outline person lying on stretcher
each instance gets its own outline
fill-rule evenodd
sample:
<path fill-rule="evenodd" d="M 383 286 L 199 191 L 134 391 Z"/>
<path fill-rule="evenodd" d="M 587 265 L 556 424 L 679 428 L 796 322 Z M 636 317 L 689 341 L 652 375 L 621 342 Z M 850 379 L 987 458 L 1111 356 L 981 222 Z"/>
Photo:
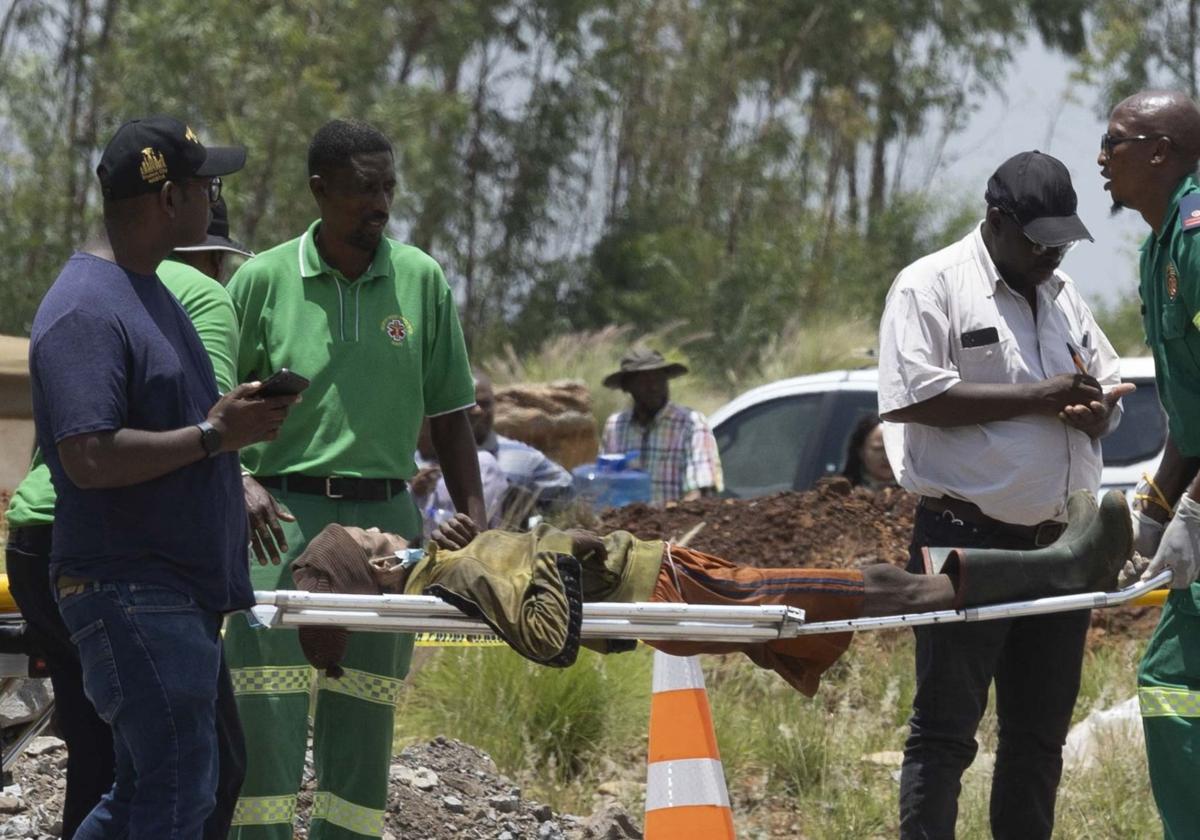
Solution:
<path fill-rule="evenodd" d="M 411 551 L 403 538 L 376 530 L 330 525 L 313 539 L 292 570 L 300 590 L 337 593 L 435 595 L 488 624 L 519 653 L 543 665 L 566 666 L 574 662 L 580 643 L 579 633 L 583 602 L 658 602 L 712 605 L 784 605 L 803 609 L 809 622 L 943 610 L 1115 588 L 1119 571 L 1132 555 L 1130 520 L 1122 494 L 1110 491 L 1098 506 L 1092 494 L 1081 490 L 1068 499 L 1068 527 L 1054 544 L 1034 551 L 927 549 L 925 574 L 912 574 L 884 562 L 857 570 L 757 568 L 661 541 L 644 541 L 623 530 L 602 536 L 585 530 L 559 530 L 544 524 L 529 533 L 478 531 L 470 518 L 460 515 L 443 524 L 424 551 Z M 844 653 L 853 634 L 848 632 L 759 642 L 649 641 L 650 645 L 673 655 L 742 652 L 760 666 L 773 670 L 804 695 L 814 695 L 821 675 Z M 337 677 L 346 642 L 345 629 L 306 627 L 300 630 L 300 642 L 311 663 Z M 582 644 L 613 651 L 620 644 L 586 641 Z"/>

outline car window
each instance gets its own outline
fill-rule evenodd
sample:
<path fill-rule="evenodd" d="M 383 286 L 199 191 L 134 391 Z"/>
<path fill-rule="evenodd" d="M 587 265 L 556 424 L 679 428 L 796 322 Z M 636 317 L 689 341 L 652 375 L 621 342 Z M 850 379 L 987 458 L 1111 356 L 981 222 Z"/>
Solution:
<path fill-rule="evenodd" d="M 848 391 L 835 392 L 833 409 L 826 425 L 828 432 L 821 440 L 817 463 L 819 469 L 804 489 L 818 478 L 829 475 L 840 473 L 845 465 L 848 440 L 861 418 L 867 415 L 877 414 L 878 408 L 878 399 L 875 391 Z"/>
<path fill-rule="evenodd" d="M 1101 441 L 1104 466 L 1126 466 L 1156 457 L 1165 445 L 1167 430 L 1166 417 L 1160 405 L 1154 380 L 1134 380 L 1138 390 L 1122 398 L 1123 416 L 1117 429 Z"/>
<path fill-rule="evenodd" d="M 813 393 L 786 397 L 752 406 L 725 420 L 714 431 L 719 449 L 727 494 L 741 498 L 748 498 L 795 488 L 798 470 L 816 432 L 825 393 Z"/>

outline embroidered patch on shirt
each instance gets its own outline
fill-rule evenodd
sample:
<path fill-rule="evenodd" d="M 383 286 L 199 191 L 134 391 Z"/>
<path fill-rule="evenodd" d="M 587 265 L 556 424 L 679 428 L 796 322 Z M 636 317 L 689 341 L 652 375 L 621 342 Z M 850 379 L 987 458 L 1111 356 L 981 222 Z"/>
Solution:
<path fill-rule="evenodd" d="M 1200 227 L 1200 193 L 1192 193 L 1181 198 L 1179 205 L 1179 218 L 1181 230 L 1187 231 Z"/>
<path fill-rule="evenodd" d="M 384 319 L 381 325 L 382 330 L 386 333 L 393 344 L 398 345 L 404 342 L 411 333 L 413 328 L 411 323 L 404 315 L 391 315 Z"/>

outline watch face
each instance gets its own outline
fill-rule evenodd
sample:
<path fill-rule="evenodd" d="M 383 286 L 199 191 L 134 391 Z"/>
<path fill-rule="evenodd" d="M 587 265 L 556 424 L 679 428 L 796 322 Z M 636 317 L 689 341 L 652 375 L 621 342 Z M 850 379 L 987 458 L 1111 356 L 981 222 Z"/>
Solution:
<path fill-rule="evenodd" d="M 202 436 L 201 440 L 203 449 L 210 456 L 215 454 L 219 451 L 221 443 L 221 436 L 217 429 L 206 423 L 200 426 Z"/>

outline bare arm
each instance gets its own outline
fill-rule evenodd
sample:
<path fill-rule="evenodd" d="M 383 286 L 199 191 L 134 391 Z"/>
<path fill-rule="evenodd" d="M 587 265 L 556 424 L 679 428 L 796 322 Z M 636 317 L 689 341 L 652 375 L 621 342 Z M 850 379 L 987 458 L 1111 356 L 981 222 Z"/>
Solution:
<path fill-rule="evenodd" d="M 430 432 L 446 484 L 457 511 L 466 512 L 479 528 L 487 528 L 487 518 L 475 442 L 466 409 L 430 418 Z"/>
<path fill-rule="evenodd" d="M 128 486 L 155 479 L 205 458 L 200 431 L 194 425 L 167 431 L 150 431 L 124 428 L 113 431 L 87 433 L 67 438 L 58 444 L 58 454 L 68 477 L 81 489 L 102 489 Z M 222 435 L 222 452 L 234 451 L 255 442 L 274 439 L 290 405 L 298 401 L 297 397 L 256 398 L 252 396 L 259 383 L 247 383 L 234 389 L 220 399 L 209 412 L 207 419 Z"/>
<path fill-rule="evenodd" d="M 1058 415 L 1066 406 L 1090 403 L 1103 399 L 1102 389 L 1094 378 L 1077 374 L 1063 374 L 1035 383 L 1011 384 L 990 384 L 959 381 L 942 393 L 921 402 L 885 413 L 881 417 L 889 422 L 916 423 L 939 427 L 971 425 L 1009 419 L 1028 414 Z"/>

